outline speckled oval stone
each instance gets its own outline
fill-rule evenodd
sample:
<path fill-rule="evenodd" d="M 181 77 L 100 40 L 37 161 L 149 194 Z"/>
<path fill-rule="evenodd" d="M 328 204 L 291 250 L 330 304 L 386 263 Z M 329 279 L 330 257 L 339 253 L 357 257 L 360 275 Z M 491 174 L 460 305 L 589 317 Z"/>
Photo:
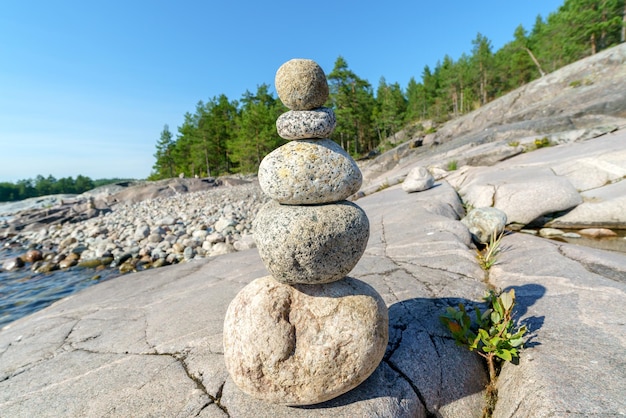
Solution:
<path fill-rule="evenodd" d="M 271 403 L 287 405 L 306 405 L 315 404 L 337 397 L 362 383 L 378 366 L 384 355 L 388 341 L 388 311 L 380 295 L 367 283 L 351 278 L 324 285 L 287 285 L 276 282 L 270 275 L 253 281 L 238 293 L 227 309 L 224 324 L 224 361 L 234 383 L 244 392 L 251 396 Z"/>
<path fill-rule="evenodd" d="M 356 163 L 349 154 L 333 141 L 328 139 L 313 139 L 311 140 L 294 140 L 274 150 L 261 161 L 258 172 L 258 176 L 260 187 L 267 196 L 283 204 L 314 204 L 334 202 L 345 199 L 358 191 L 362 183 L 362 174 Z"/>
<path fill-rule="evenodd" d="M 288 284 L 312 284 L 329 283 L 343 278 L 354 268 L 365 250 L 369 236 L 369 223 L 365 212 L 356 204 L 346 201 L 323 205 L 303 206 L 282 205 L 275 201 L 270 201 L 260 209 L 253 223 L 254 235 L 259 253 L 267 269 L 277 281 Z"/>
<path fill-rule="evenodd" d="M 315 61 L 308 59 L 292 59 L 281 66 L 277 71 L 275 78 L 275 84 L 278 96 L 286 107 L 293 110 L 309 110 L 314 109 L 323 105 L 329 96 L 329 91 L 327 81 L 324 73 L 322 69 Z"/>
<path fill-rule="evenodd" d="M 335 114 L 331 108 L 321 107 L 316 109 L 303 111 L 294 110 L 284 113 L 277 119 L 276 124 L 278 133 L 283 139 L 292 140 L 299 139 L 328 138 L 332 133 L 336 124 Z"/>

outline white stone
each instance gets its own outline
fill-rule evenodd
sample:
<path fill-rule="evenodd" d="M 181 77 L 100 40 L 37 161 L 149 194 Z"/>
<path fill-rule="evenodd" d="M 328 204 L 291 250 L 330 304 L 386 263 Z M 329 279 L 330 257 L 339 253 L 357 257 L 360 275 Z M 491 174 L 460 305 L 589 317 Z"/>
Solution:
<path fill-rule="evenodd" d="M 408 174 L 406 178 L 402 184 L 402 188 L 404 191 L 409 193 L 423 191 L 433 187 L 435 180 L 429 170 L 424 167 L 414 167 Z"/>

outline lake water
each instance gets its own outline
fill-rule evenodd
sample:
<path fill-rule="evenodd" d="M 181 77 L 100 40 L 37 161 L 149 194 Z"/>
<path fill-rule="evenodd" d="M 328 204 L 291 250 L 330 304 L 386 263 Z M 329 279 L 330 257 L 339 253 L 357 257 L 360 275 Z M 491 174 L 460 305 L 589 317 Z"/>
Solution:
<path fill-rule="evenodd" d="M 118 269 L 107 269 L 100 271 L 84 268 L 74 267 L 68 270 L 51 272 L 46 274 L 35 273 L 27 269 L 10 272 L 0 271 L 0 328 L 9 323 L 46 307 L 58 300 L 94 284 L 116 277 L 120 275 Z M 8 258 L 16 257 L 21 254 L 8 249 L 1 249 L 0 254 L 0 265 Z"/>

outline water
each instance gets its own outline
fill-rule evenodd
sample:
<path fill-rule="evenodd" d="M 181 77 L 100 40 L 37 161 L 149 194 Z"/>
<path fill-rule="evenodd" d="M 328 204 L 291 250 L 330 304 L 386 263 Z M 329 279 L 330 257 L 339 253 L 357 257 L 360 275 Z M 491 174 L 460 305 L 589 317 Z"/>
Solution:
<path fill-rule="evenodd" d="M 107 269 L 99 271 L 92 269 L 74 267 L 67 270 L 60 270 L 45 274 L 32 272 L 26 268 L 10 272 L 0 271 L 0 329 L 5 325 L 20 318 L 49 306 L 56 301 L 79 291 L 85 288 L 120 275 L 119 271 L 115 269 Z M 0 265 L 7 259 L 15 257 L 23 253 L 3 248 L 0 252 Z"/>

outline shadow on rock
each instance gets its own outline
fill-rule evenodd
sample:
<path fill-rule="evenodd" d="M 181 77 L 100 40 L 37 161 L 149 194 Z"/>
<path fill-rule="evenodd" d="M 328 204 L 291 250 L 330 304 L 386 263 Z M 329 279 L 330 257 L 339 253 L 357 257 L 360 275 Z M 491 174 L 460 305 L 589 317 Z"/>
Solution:
<path fill-rule="evenodd" d="M 462 302 L 469 311 L 477 306 L 484 310 L 484 304 L 461 298 L 415 298 L 395 303 L 389 307 L 389 341 L 384 359 L 373 374 L 363 384 L 343 395 L 325 403 L 299 408 L 306 409 L 332 408 L 373 399 L 388 398 L 388 403 L 400 409 L 410 417 L 409 412 L 422 416 L 478 416 L 483 407 L 483 392 L 488 380 L 486 367 L 481 357 L 463 347 L 459 347 L 439 319 L 448 306 L 456 307 Z M 545 287 L 534 284 L 515 287 L 517 298 L 516 319 L 524 316 L 530 306 L 545 294 Z M 520 322 L 526 324 L 532 332 L 542 327 L 543 317 L 529 317 Z M 536 346 L 538 342 L 532 342 L 524 347 Z"/>
<path fill-rule="evenodd" d="M 533 305 L 541 298 L 545 295 L 546 289 L 544 286 L 532 283 L 519 286 L 509 286 L 502 291 L 515 290 L 516 302 L 512 317 L 516 320 L 516 327 L 524 325 L 528 328 L 528 332 L 525 337 L 524 348 L 528 349 L 542 344 L 534 340 L 536 333 L 544 324 L 545 316 L 527 316 L 528 308 Z"/>

